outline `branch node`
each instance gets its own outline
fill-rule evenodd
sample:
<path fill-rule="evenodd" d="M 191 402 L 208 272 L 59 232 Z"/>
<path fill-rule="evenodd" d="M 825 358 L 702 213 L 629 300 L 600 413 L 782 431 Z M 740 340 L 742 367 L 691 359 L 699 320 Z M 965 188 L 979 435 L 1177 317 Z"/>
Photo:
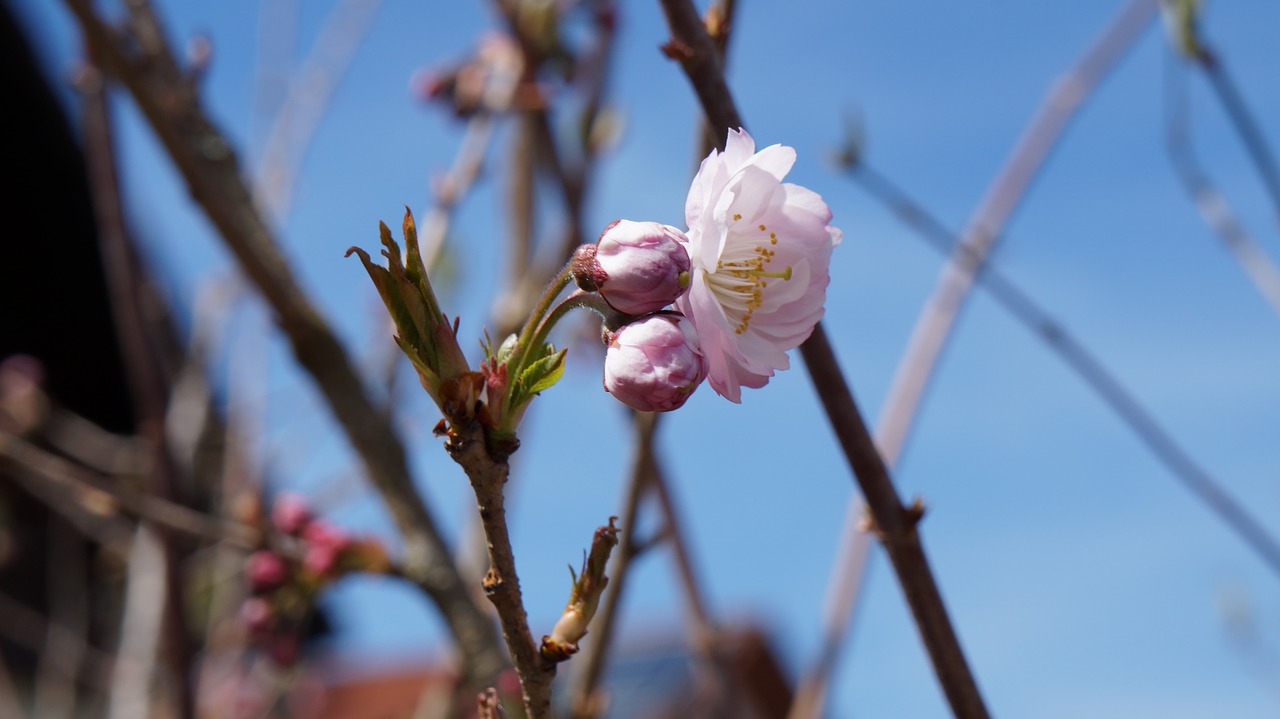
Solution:
<path fill-rule="evenodd" d="M 691 46 L 678 38 L 672 38 L 660 47 L 661 52 L 669 59 L 682 63 L 686 63 L 690 61 L 694 58 L 695 54 Z"/>
<path fill-rule="evenodd" d="M 492 597 L 502 586 L 504 582 L 500 574 L 495 569 L 491 567 L 486 573 L 482 579 L 482 587 L 486 596 Z"/>

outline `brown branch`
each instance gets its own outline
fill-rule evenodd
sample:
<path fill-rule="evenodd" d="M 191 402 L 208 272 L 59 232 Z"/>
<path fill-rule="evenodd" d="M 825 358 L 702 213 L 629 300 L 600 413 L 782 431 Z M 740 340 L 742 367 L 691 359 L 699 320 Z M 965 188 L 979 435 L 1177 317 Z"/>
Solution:
<path fill-rule="evenodd" d="M 542 659 L 529 628 L 522 597 L 506 520 L 504 491 L 509 472 L 508 462 L 494 460 L 487 450 L 482 427 L 475 422 L 465 427 L 451 426 L 445 447 L 449 454 L 466 472 L 476 497 L 479 514 L 486 541 L 490 566 L 483 579 L 484 591 L 498 614 L 503 634 L 521 684 L 522 697 L 528 719 L 540 719 L 550 715 L 550 685 L 555 673 L 555 665 Z"/>
<path fill-rule="evenodd" d="M 172 375 L 157 344 L 168 329 L 149 319 L 140 294 L 147 285 L 138 266 L 135 243 L 126 224 L 117 175 L 111 118 L 93 44 L 87 50 L 92 67 L 85 71 L 93 79 L 82 84 L 82 121 L 86 160 L 110 304 L 126 370 L 127 383 L 131 392 L 139 436 L 144 438 L 151 455 L 150 489 L 158 498 L 173 499 L 177 496 L 176 473 L 164 427 Z M 164 590 L 160 597 L 164 639 L 161 651 L 170 672 L 185 678 L 195 659 L 195 650 L 185 630 L 183 611 L 186 589 L 179 570 L 181 556 L 175 538 L 163 533 L 157 535 L 163 564 Z M 194 717 L 194 703 L 187 680 L 174 682 L 176 704 L 181 717 Z"/>
<path fill-rule="evenodd" d="M 1158 0 L 1132 0 L 1068 74 L 1053 86 L 973 216 L 963 241 L 955 245 L 934 293 L 922 313 L 886 399 L 876 442 L 890 465 L 896 462 L 901 452 L 920 401 L 956 317 L 986 255 L 1077 108 L 1145 28 L 1158 9 Z M 860 582 L 869 542 L 856 528 L 856 510 L 852 506 L 847 513 L 838 556 L 840 563 L 833 566 L 828 587 L 829 602 L 840 596 L 849 600 L 845 618 L 829 624 L 828 638 L 839 630 L 839 623 L 846 625 L 858 593 L 853 588 Z M 816 671 L 829 671 L 832 664 L 820 658 Z M 825 688 L 814 686 L 809 698 L 825 696 Z M 861 569 L 851 573 L 844 562 L 846 557 Z M 818 716 L 822 708 L 819 702 L 808 716 Z M 824 649 L 824 654 L 834 655 L 834 650 Z"/>
<path fill-rule="evenodd" d="M 950 621 L 916 530 L 917 515 L 901 503 L 888 473 L 841 372 L 822 325 L 818 324 L 800 350 L 843 452 L 853 470 L 899 580 L 948 702 L 957 717 L 987 717 L 988 713 Z M 726 84 L 714 46 L 692 4 L 687 0 L 661 0 L 674 39 L 666 46 L 669 55 L 680 61 L 700 100 L 711 126 L 722 131 L 743 126 Z"/>
<path fill-rule="evenodd" d="M 185 180 L 190 191 L 272 309 L 300 364 L 316 383 L 362 461 L 369 479 L 382 495 L 404 539 L 406 575 L 425 590 L 440 609 L 460 649 L 469 684 L 487 687 L 506 663 L 491 624 L 466 592 L 437 524 L 413 486 L 406 461 L 405 450 L 392 424 L 370 399 L 342 344 L 299 286 L 241 176 L 240 166 L 227 139 L 215 128 L 159 30 L 159 24 L 146 0 L 129 0 L 135 19 L 132 36 L 121 36 L 96 15 L 89 0 L 64 0 L 76 17 L 89 44 L 100 55 L 106 69 L 128 89 Z"/>
<path fill-rule="evenodd" d="M 202 513 L 118 482 L 110 485 L 70 462 L 40 449 L 26 440 L 6 432 L 0 432 L 0 459 L 20 470 L 15 475 L 37 497 L 49 495 L 42 487 L 53 489 L 58 497 L 68 500 L 86 515 L 101 518 L 123 513 L 187 535 L 211 541 L 225 541 L 251 550 L 262 546 L 263 538 L 257 530 L 237 522 L 212 518 Z"/>

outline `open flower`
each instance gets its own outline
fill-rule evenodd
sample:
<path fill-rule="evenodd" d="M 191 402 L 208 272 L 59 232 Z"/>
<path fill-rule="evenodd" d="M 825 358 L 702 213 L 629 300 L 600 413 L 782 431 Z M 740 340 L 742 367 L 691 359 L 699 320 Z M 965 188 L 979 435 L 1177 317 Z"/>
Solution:
<path fill-rule="evenodd" d="M 830 224 L 831 212 L 819 195 L 802 186 L 781 182 L 795 162 L 795 149 L 775 144 L 756 153 L 754 140 L 743 130 L 729 130 L 724 152 L 711 151 L 695 176 L 686 203 L 687 240 L 693 275 L 690 290 L 676 301 L 676 307 L 695 325 L 707 363 L 708 378 L 714 390 L 731 401 L 741 402 L 741 387 L 762 388 L 776 371 L 789 368 L 788 351 L 806 340 L 823 314 L 831 253 L 843 234 Z"/>

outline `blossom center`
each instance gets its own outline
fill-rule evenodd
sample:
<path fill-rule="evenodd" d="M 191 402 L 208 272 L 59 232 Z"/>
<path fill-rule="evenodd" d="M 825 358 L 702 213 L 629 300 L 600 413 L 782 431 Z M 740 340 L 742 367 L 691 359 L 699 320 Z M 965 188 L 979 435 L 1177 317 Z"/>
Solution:
<path fill-rule="evenodd" d="M 761 223 L 757 228 L 762 232 L 768 232 L 767 243 L 753 244 L 744 238 L 738 241 L 731 238 L 726 242 L 715 271 L 706 275 L 707 282 L 734 328 L 735 334 L 741 335 L 748 329 L 755 310 L 763 304 L 763 294 L 770 279 L 791 280 L 792 271 L 789 266 L 780 271 L 768 267 L 777 253 L 769 247 L 778 243 L 776 234 L 768 231 L 767 226 Z M 735 214 L 734 220 L 741 219 L 741 215 Z"/>

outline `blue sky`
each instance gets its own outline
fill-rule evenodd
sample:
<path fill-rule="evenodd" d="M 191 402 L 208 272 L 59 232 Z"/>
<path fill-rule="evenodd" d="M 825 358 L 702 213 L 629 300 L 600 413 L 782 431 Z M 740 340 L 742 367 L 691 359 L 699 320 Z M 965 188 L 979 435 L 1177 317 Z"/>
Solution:
<path fill-rule="evenodd" d="M 931 508 L 923 526 L 926 546 L 979 681 L 995 714 L 1022 717 L 1274 717 L 1279 666 L 1261 668 L 1232 638 L 1224 607 L 1251 606 L 1258 640 L 1280 649 L 1277 577 L 1179 484 L 1065 365 L 980 291 L 964 312 L 897 475 L 904 495 L 922 494 Z M 790 178 L 824 195 L 846 237 L 834 256 L 826 325 L 865 413 L 874 421 L 915 319 L 940 270 L 941 260 L 827 162 L 848 112 L 860 112 L 867 129 L 869 161 L 955 228 L 963 225 L 1054 79 L 1072 63 L 1120 8 L 1119 2 L 864 2 L 744 3 L 731 48 L 730 84 L 758 143 L 794 145 L 800 157 Z M 1170 59 L 1160 27 L 1153 26 L 1084 108 L 1015 216 L 995 256 L 999 266 L 1089 346 L 1185 447 L 1274 531 L 1280 530 L 1280 322 L 1196 214 L 1164 155 L 1163 77 Z M 794 368 L 734 406 L 705 389 L 663 423 L 660 442 L 714 612 L 727 621 L 756 620 L 770 628 L 793 672 L 816 648 L 825 581 L 853 486 L 797 357 Z M 376 243 L 376 220 L 397 221 L 402 204 L 425 210 L 430 177 L 448 168 L 463 126 L 411 97 L 413 71 L 459 58 L 496 22 L 487 4 L 385 1 L 316 135 L 281 237 L 302 279 L 360 357 L 376 359 L 385 349 L 375 293 L 345 247 Z M 593 529 L 618 508 L 629 454 L 626 415 L 600 388 L 597 353 L 575 345 L 566 381 L 537 401 L 515 465 L 512 528 L 535 634 L 553 622 L 565 599 L 568 562 L 576 562 Z M 587 210 L 589 229 L 619 217 L 680 223 L 693 157 L 695 102 L 681 73 L 655 49 L 667 38 L 657 3 L 625 3 L 611 100 L 627 119 L 620 145 L 605 160 Z M 341 496 L 337 519 L 374 533 L 387 531 L 376 498 L 348 479 L 353 466 L 318 401 L 276 341 L 229 350 L 231 357 L 268 357 L 271 370 L 249 380 L 247 393 L 265 408 L 271 472 L 288 484 Z M 833 694 L 833 716 L 944 716 L 947 712 L 891 573 L 878 553 Z M 116 102 L 132 219 L 178 301 L 189 304 L 211 280 L 229 276 L 230 262 L 127 100 Z M 219 123 L 244 148 L 257 152 L 253 103 L 258 4 L 163 2 L 173 35 L 209 34 L 215 51 L 204 93 Z M 1280 26 L 1280 5 L 1209 3 L 1205 27 L 1273 145 L 1280 144 L 1274 29 Z M 436 651 L 441 627 L 424 602 L 403 588 L 365 581 L 341 588 L 334 602 L 345 647 L 364 656 Z M 449 298 L 466 334 L 479 335 L 501 272 L 502 161 L 499 151 L 490 172 L 460 207 L 454 251 L 466 275 Z M 1280 257 L 1280 228 L 1254 171 L 1204 81 L 1191 78 L 1193 142 L 1206 167 L 1265 249 Z M 429 433 L 437 417 L 409 380 L 398 400 L 424 491 L 447 527 L 456 531 L 469 511 L 465 481 Z M 681 625 L 682 611 L 670 566 L 656 554 L 639 565 L 628 598 L 624 637 Z M 74 29 L 58 2 L 17 0 L 54 75 L 67 76 L 77 55 Z M 305 53 L 330 2 L 303 3 L 295 54 Z M 234 336 L 251 340 L 264 321 L 260 307 L 238 309 Z"/>

